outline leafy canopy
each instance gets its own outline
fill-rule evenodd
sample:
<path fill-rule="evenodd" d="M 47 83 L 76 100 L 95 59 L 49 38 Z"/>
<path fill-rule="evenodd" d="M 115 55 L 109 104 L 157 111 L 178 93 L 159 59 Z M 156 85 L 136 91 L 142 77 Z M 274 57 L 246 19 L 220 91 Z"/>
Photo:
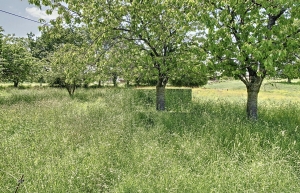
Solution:
<path fill-rule="evenodd" d="M 85 74 L 89 73 L 88 67 L 90 59 L 89 54 L 86 50 L 85 48 L 81 48 L 76 46 L 72 44 L 64 44 L 47 58 L 50 62 L 50 66 L 49 68 L 51 72 L 51 76 L 55 78 L 60 78 L 66 84 L 64 85 L 79 84 L 83 79 Z"/>
<path fill-rule="evenodd" d="M 294 52 L 299 45 L 299 26 L 294 25 L 295 20 L 300 18 L 300 8 L 299 3 L 291 0 L 282 1 L 282 0 L 269 1 L 255 0 L 237 1 L 233 0 L 223 1 L 218 1 L 214 0 L 206 3 L 206 14 L 201 15 L 201 19 L 206 24 L 208 31 L 206 48 L 211 56 L 211 62 L 218 64 L 215 66 L 238 75 L 245 74 L 246 68 L 251 69 L 259 73 L 267 72 L 272 75 L 275 71 L 275 67 L 280 67 L 287 60 L 289 55 Z"/>
<path fill-rule="evenodd" d="M 36 60 L 30 53 L 27 40 L 25 38 L 21 38 L 10 35 L 6 35 L 8 36 L 4 36 L 2 46 L 1 60 L 2 66 L 2 80 L 7 81 L 11 81 L 15 83 L 15 86 L 17 86 L 19 82 L 27 81 L 31 79 L 35 73 L 37 61 Z"/>
<path fill-rule="evenodd" d="M 195 25 L 196 21 L 190 21 L 191 9 L 195 9 L 186 3 L 181 1 L 139 1 L 135 0 L 115 1 L 98 0 L 98 1 L 89 0 L 80 2 L 76 0 L 55 1 L 45 0 L 41 1 L 33 0 L 28 1 L 37 5 L 50 5 L 51 9 L 47 12 L 51 13 L 56 8 L 61 16 L 56 20 L 51 22 L 54 25 L 60 25 L 71 24 L 85 26 L 89 31 L 92 40 L 92 44 L 97 46 L 96 50 L 101 50 L 106 46 L 119 48 L 119 42 L 123 42 L 130 49 L 137 50 L 146 53 L 147 57 L 142 57 L 146 60 L 141 64 L 149 64 L 142 67 L 155 71 L 161 84 L 166 83 L 168 79 L 172 74 L 171 70 L 182 64 L 182 59 L 188 52 L 196 50 L 190 48 L 187 44 L 192 41 L 190 32 L 195 30 L 199 26 Z M 202 56 L 202 53 L 196 56 Z M 183 65 L 191 65 L 187 63 Z M 135 65 L 141 66 L 139 63 Z"/>

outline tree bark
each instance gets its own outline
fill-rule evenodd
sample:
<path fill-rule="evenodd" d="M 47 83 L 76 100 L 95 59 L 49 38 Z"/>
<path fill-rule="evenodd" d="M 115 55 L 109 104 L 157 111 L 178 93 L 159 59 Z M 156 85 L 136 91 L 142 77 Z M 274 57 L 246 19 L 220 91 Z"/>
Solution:
<path fill-rule="evenodd" d="M 66 84 L 66 87 L 68 92 L 71 97 L 73 96 L 76 88 L 75 82 L 74 84 Z"/>
<path fill-rule="evenodd" d="M 168 79 L 168 77 L 166 75 L 159 73 L 159 76 L 158 81 L 156 87 L 156 110 L 160 111 L 164 111 L 165 109 L 165 87 L 167 83 Z"/>
<path fill-rule="evenodd" d="M 14 81 L 13 84 L 14 82 L 14 87 L 16 87 L 17 88 L 19 84 L 19 81 Z"/>
<path fill-rule="evenodd" d="M 101 80 L 99 80 L 98 83 L 98 88 L 101 88 L 102 87 L 101 82 Z"/>
<path fill-rule="evenodd" d="M 246 111 L 247 113 L 247 117 L 250 119 L 257 120 L 258 118 L 258 103 L 257 105 L 258 99 L 258 95 L 260 87 L 260 85 L 256 84 L 251 84 L 247 86 L 247 107 Z"/>
<path fill-rule="evenodd" d="M 113 82 L 113 86 L 116 87 L 117 87 L 117 79 L 118 77 L 116 73 L 113 73 L 113 77 L 112 78 Z"/>
<path fill-rule="evenodd" d="M 242 82 L 246 85 L 247 91 L 247 102 L 246 111 L 248 119 L 255 120 L 259 119 L 258 118 L 258 94 L 263 81 L 266 74 L 266 71 L 263 71 L 261 75 L 257 75 L 256 71 L 249 67 L 247 67 L 247 69 L 249 73 L 249 78 L 248 78 L 244 75 L 240 75 L 239 77 Z"/>
<path fill-rule="evenodd" d="M 292 80 L 289 76 L 287 82 L 290 83 L 292 83 Z"/>
<path fill-rule="evenodd" d="M 156 86 L 156 110 L 160 111 L 164 111 L 165 109 L 165 87 L 163 86 Z"/>

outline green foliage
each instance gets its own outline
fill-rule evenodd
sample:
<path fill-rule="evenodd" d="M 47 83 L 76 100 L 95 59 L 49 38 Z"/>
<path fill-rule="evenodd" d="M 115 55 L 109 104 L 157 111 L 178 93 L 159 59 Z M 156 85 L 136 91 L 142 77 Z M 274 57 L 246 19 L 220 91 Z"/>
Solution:
<path fill-rule="evenodd" d="M 49 77 L 47 72 L 49 71 L 49 62 L 48 58 L 64 44 L 71 44 L 79 47 L 83 47 L 89 41 L 88 36 L 84 27 L 77 27 L 70 25 L 62 27 L 63 26 L 47 26 L 42 29 L 42 33 L 40 37 L 35 37 L 35 35 L 31 33 L 27 34 L 28 36 L 27 40 L 29 49 L 31 53 L 38 61 L 36 68 L 37 68 L 37 72 L 35 82 L 43 82 L 48 81 L 51 85 L 56 84 L 56 81 L 62 77 Z M 84 81 L 88 84 L 91 81 L 89 77 L 85 77 Z M 66 86 L 63 82 L 59 86 Z"/>
<path fill-rule="evenodd" d="M 294 24 L 300 17 L 299 5 L 293 1 L 282 1 L 278 0 L 273 2 L 265 1 L 266 2 L 247 1 L 243 3 L 236 3 L 236 1 L 227 1 L 225 5 L 219 1 L 212 1 L 205 3 L 207 9 L 206 13 L 201 15 L 209 30 L 207 34 L 208 41 L 205 47 L 212 55 L 220 68 L 238 75 L 243 75 L 246 71 L 246 67 L 249 67 L 258 73 L 262 73 L 265 69 L 269 75 L 275 75 L 275 67 L 280 67 L 289 60 L 288 55 L 293 55 L 296 50 L 294 44 L 298 44 L 299 40 L 299 25 Z"/>
<path fill-rule="evenodd" d="M 196 66 L 186 69 L 187 72 L 184 72 L 177 69 L 177 72 L 178 76 L 170 79 L 170 83 L 174 86 L 183 86 L 194 87 L 201 86 L 207 84 L 208 78 L 206 72 L 207 71 L 202 69 L 204 68 L 200 66 Z"/>
<path fill-rule="evenodd" d="M 65 24 L 78 25 L 82 25 L 86 27 L 92 40 L 90 48 L 95 50 L 98 58 L 97 65 L 97 72 L 100 80 L 104 77 L 119 76 L 123 76 L 126 81 L 143 80 L 152 80 L 151 75 L 155 74 L 158 87 L 165 87 L 169 78 L 176 76 L 176 78 L 183 77 L 178 74 L 174 75 L 173 71 L 178 68 L 182 69 L 182 75 L 190 71 L 184 71 L 194 65 L 202 65 L 203 57 L 204 53 L 199 51 L 195 54 L 195 47 L 193 43 L 198 44 L 199 40 L 194 39 L 198 34 L 194 33 L 200 26 L 196 25 L 197 21 L 190 21 L 190 14 L 185 13 L 195 8 L 186 5 L 184 2 L 166 1 L 155 1 L 139 2 L 130 0 L 122 1 L 110 1 L 102 0 L 95 2 L 90 0 L 82 2 L 74 1 L 41 1 L 29 0 L 29 2 L 39 6 L 52 4 L 49 12 L 56 9 L 62 15 L 56 21 L 52 21 L 53 26 L 61 26 Z M 68 4 L 67 8 L 63 3 Z M 56 32 L 52 35 L 58 35 Z"/>
<path fill-rule="evenodd" d="M 76 86 L 81 84 L 86 74 L 90 73 L 88 66 L 90 62 L 89 54 L 84 48 L 80 48 L 72 44 L 64 44 L 48 58 L 50 62 L 50 77 L 56 80 L 59 79 L 67 89 L 71 97 L 74 93 Z"/>
<path fill-rule="evenodd" d="M 85 45 L 88 40 L 87 39 L 87 35 L 83 27 L 67 26 L 69 27 L 53 26 L 45 26 L 45 27 L 42 32 L 40 37 L 35 37 L 35 35 L 31 33 L 27 34 L 29 43 L 30 50 L 32 54 L 35 58 L 42 59 L 46 58 L 47 56 L 57 50 L 61 45 L 66 44 L 72 44 L 80 47 L 81 46 Z"/>
<path fill-rule="evenodd" d="M 238 77 L 245 85 L 249 94 L 247 100 L 247 110 L 248 118 L 255 120 L 258 118 L 257 109 L 257 96 L 263 81 L 266 75 L 276 76 L 276 68 L 281 69 L 295 59 L 295 55 L 298 51 L 300 29 L 297 23 L 300 17 L 300 13 L 299 4 L 291 0 L 284 1 L 280 0 L 270 1 L 247 1 L 238 3 L 234 0 L 224 1 L 212 0 L 214 1 L 190 1 L 195 6 L 204 6 L 200 13 L 194 13 L 195 20 L 199 20 L 205 23 L 206 30 L 205 35 L 206 40 L 202 47 L 208 54 L 207 64 L 217 71 L 223 72 L 227 76 L 231 76 Z"/>
<path fill-rule="evenodd" d="M 3 40 L 2 37 L 3 39 L 3 31 L 4 31 L 2 27 L 0 25 L 0 55 L 1 57 L 2 51 L 2 46 L 3 42 L 2 44 Z M 0 62 L 1 62 L 1 58 L 0 57 Z M 0 64 L 1 65 L 1 63 Z M 0 66 L 0 67 L 1 67 L 1 66 Z"/>
<path fill-rule="evenodd" d="M 300 64 L 298 59 L 295 63 L 286 65 L 283 66 L 283 69 L 278 72 L 279 73 L 279 77 L 283 78 L 287 78 L 288 80 L 289 81 L 293 80 L 291 79 L 296 79 L 300 77 Z M 290 83 L 292 82 L 290 82 L 288 82 Z"/>
<path fill-rule="evenodd" d="M 35 74 L 35 70 L 36 70 L 35 66 L 37 63 L 35 59 L 28 50 L 28 46 L 26 41 L 24 38 L 20 38 L 13 36 L 8 36 L 10 35 L 3 37 L 3 41 L 1 57 L 1 67 L 2 65 L 1 73 L 1 77 L 2 81 L 11 81 L 15 83 L 13 84 L 17 87 L 19 83 L 25 81 L 25 80 L 29 81 Z"/>

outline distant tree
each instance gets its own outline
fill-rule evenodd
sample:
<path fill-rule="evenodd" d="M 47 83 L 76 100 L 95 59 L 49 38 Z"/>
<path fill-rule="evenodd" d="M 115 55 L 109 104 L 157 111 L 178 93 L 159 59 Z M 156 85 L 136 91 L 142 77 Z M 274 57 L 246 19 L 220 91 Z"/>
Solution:
<path fill-rule="evenodd" d="M 85 45 L 88 41 L 88 35 L 83 27 L 68 25 L 63 27 L 61 26 L 45 26 L 42 30 L 41 36 L 37 37 L 32 33 L 27 33 L 28 39 L 28 44 L 32 55 L 39 60 L 39 74 L 38 81 L 41 82 L 46 81 L 52 85 L 56 83 L 60 85 L 60 86 L 64 86 L 64 83 L 60 81 L 59 77 L 46 76 L 49 69 L 47 57 L 55 52 L 60 49 L 62 45 L 67 44 L 71 44 L 80 47 Z M 91 79 L 87 76 L 84 81 L 88 84 Z"/>
<path fill-rule="evenodd" d="M 275 67 L 280 68 L 289 60 L 288 55 L 293 54 L 299 47 L 299 34 L 300 30 L 298 26 L 293 25 L 294 20 L 300 18 L 300 8 L 299 3 L 292 0 L 288 0 L 284 1 L 280 0 L 267 1 L 251 0 L 242 1 L 231 0 L 225 1 L 214 0 L 210 1 L 203 1 L 201 5 L 202 9 L 202 13 L 199 20 L 206 24 L 207 28 L 207 42 L 204 47 L 209 55 L 211 64 L 212 63 L 219 69 L 230 72 L 241 80 L 246 86 L 248 95 L 247 100 L 247 114 L 250 119 L 258 119 L 258 94 L 262 83 L 267 74 L 272 76 L 275 75 Z"/>
<path fill-rule="evenodd" d="M 78 47 L 72 44 L 64 44 L 54 52 L 50 55 L 48 57 L 49 62 L 50 66 L 49 71 L 50 69 L 50 76 L 55 78 L 59 78 L 61 82 L 68 92 L 70 96 L 73 96 L 76 88 L 76 86 L 80 85 L 84 79 L 85 74 L 88 73 L 89 55 L 84 48 Z"/>
<path fill-rule="evenodd" d="M 286 78 L 288 83 L 291 83 L 293 78 L 294 79 L 295 79 L 300 77 L 300 59 L 299 57 L 288 63 L 282 67 L 282 68 L 278 70 L 278 73 L 281 78 Z"/>
<path fill-rule="evenodd" d="M 170 83 L 174 86 L 179 86 L 196 87 L 201 86 L 207 84 L 208 79 L 205 68 L 203 65 L 196 65 L 191 68 L 184 70 L 188 73 L 184 73 L 180 72 L 181 70 L 182 69 L 178 69 L 178 76 L 172 76 L 175 78 L 170 79 Z"/>
<path fill-rule="evenodd" d="M 29 50 L 26 39 L 17 37 L 10 35 L 6 35 L 8 36 L 4 36 L 2 44 L 2 51 L 1 55 L 2 61 L 2 72 L 1 76 L 2 80 L 7 81 L 11 81 L 13 82 L 15 87 L 18 87 L 19 83 L 28 80 L 26 81 L 31 80 L 31 79 L 35 74 L 35 69 L 36 61 L 29 51 Z"/>

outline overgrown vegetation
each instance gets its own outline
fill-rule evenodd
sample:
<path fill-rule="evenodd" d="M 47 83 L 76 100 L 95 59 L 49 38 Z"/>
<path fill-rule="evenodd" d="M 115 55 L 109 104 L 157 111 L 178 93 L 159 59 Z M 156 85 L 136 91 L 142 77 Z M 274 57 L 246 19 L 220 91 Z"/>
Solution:
<path fill-rule="evenodd" d="M 24 181 L 17 192 L 299 192 L 300 162 L 299 127 L 300 119 L 298 115 L 300 108 L 299 103 L 283 102 L 273 102 L 261 109 L 259 122 L 244 122 L 244 102 L 231 102 L 220 96 L 219 99 L 212 99 L 195 97 L 193 101 L 177 107 L 171 111 L 160 112 L 142 103 L 151 103 L 156 100 L 149 94 L 142 94 L 142 90 L 124 89 L 79 89 L 71 99 L 63 89 L 46 88 L 29 90 L 1 89 L 0 133 L 0 192 L 13 192 L 21 176 L 24 175 Z"/>

